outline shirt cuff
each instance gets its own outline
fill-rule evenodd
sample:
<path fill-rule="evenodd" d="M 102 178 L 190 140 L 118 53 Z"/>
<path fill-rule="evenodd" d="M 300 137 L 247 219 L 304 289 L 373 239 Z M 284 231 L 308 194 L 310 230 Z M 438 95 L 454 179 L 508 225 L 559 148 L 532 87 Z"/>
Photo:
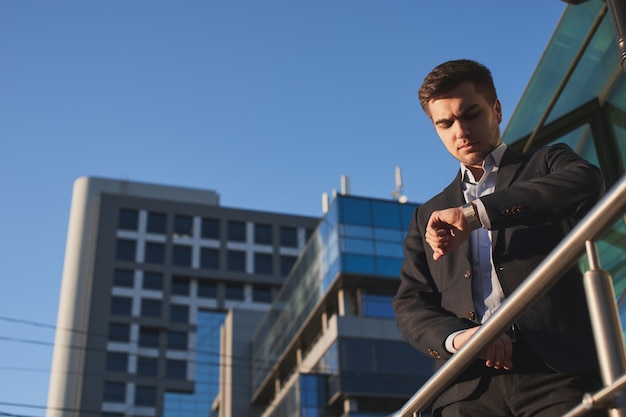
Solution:
<path fill-rule="evenodd" d="M 460 334 L 466 331 L 468 329 L 461 329 L 463 330 L 456 331 L 450 334 L 445 340 L 445 344 L 444 346 L 447 351 L 452 354 L 456 353 L 459 350 L 454 347 L 454 346 L 453 342 L 455 337 Z"/>

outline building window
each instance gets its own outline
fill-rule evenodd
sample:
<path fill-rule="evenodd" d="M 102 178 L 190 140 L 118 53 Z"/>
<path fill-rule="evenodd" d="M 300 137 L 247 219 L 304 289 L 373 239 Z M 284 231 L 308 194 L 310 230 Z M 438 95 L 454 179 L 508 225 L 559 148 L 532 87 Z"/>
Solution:
<path fill-rule="evenodd" d="M 212 282 L 200 281 L 198 283 L 198 296 L 204 298 L 210 298 L 217 299 L 217 284 Z"/>
<path fill-rule="evenodd" d="M 126 297 L 113 296 L 111 299 L 111 308 L 110 310 L 111 314 L 115 315 L 130 316 L 132 312 L 132 298 Z"/>
<path fill-rule="evenodd" d="M 107 352 L 106 361 L 106 370 L 110 372 L 122 372 L 126 373 L 128 364 L 128 354 L 119 352 Z"/>
<path fill-rule="evenodd" d="M 388 318 L 395 318 L 395 314 L 392 307 L 392 303 L 393 295 L 366 294 L 362 294 L 361 299 L 361 314 L 365 317 Z"/>
<path fill-rule="evenodd" d="M 142 299 L 141 304 L 141 317 L 148 317 L 161 318 L 161 301 L 154 299 Z"/>
<path fill-rule="evenodd" d="M 128 239 L 117 239 L 116 246 L 116 260 L 123 261 L 135 261 L 136 245 L 136 241 Z"/>
<path fill-rule="evenodd" d="M 165 259 L 165 245 L 161 243 L 151 242 L 145 242 L 145 254 L 144 261 L 147 263 L 159 264 L 163 264 Z"/>
<path fill-rule="evenodd" d="M 201 248 L 200 255 L 200 267 L 204 269 L 219 269 L 219 250 L 217 249 L 205 248 Z"/>
<path fill-rule="evenodd" d="M 174 232 L 175 236 L 182 237 L 193 237 L 193 218 L 190 216 L 176 215 L 174 225 Z"/>
<path fill-rule="evenodd" d="M 256 253 L 254 255 L 254 269 L 255 273 L 262 274 L 273 274 L 272 259 L 272 254 Z"/>
<path fill-rule="evenodd" d="M 244 300 L 244 286 L 241 284 L 226 284 L 225 289 L 225 298 L 229 300 L 235 300 L 240 301 Z"/>
<path fill-rule="evenodd" d="M 259 244 L 263 244 L 272 245 L 272 226 L 264 224 L 255 224 L 254 229 L 254 243 Z"/>
<path fill-rule="evenodd" d="M 126 384 L 123 382 L 118 382 L 104 381 L 103 400 L 105 402 L 124 403 L 126 399 Z"/>
<path fill-rule="evenodd" d="M 180 323 L 189 323 L 189 308 L 187 305 L 183 305 L 172 304 L 170 307 L 170 321 Z"/>
<path fill-rule="evenodd" d="M 187 350 L 187 333 L 185 332 L 170 331 L 168 334 L 168 343 L 167 348 L 173 350 Z"/>
<path fill-rule="evenodd" d="M 156 377 L 158 369 L 158 359 L 153 357 L 147 357 L 139 356 L 137 360 L 137 375 L 141 376 L 152 377 Z"/>
<path fill-rule="evenodd" d="M 253 294 L 252 294 L 254 302 L 271 303 L 272 299 L 272 291 L 271 287 L 263 286 L 258 286 L 254 285 L 253 288 Z"/>
<path fill-rule="evenodd" d="M 297 259 L 297 257 L 291 256 L 280 256 L 280 270 L 281 276 L 286 277 L 289 273 L 293 267 Z"/>
<path fill-rule="evenodd" d="M 190 281 L 188 278 L 180 277 L 173 277 L 172 279 L 171 294 L 176 295 L 190 296 Z"/>
<path fill-rule="evenodd" d="M 187 365 L 186 361 L 168 359 L 166 362 L 166 377 L 170 379 L 183 380 L 187 379 Z"/>
<path fill-rule="evenodd" d="M 280 246 L 287 247 L 298 247 L 297 234 L 297 229 L 294 227 L 280 226 Z"/>
<path fill-rule="evenodd" d="M 139 406 L 147 406 L 152 407 L 156 405 L 156 388 L 152 386 L 136 386 L 135 394 L 135 398 L 134 405 Z"/>
<path fill-rule="evenodd" d="M 140 347 L 154 348 L 158 348 L 159 344 L 159 330 L 154 328 L 141 327 L 139 333 L 139 343 L 138 343 Z"/>
<path fill-rule="evenodd" d="M 147 232 L 150 233 L 161 234 L 165 234 L 166 230 L 166 215 L 163 213 L 157 213 L 149 212 L 147 222 Z"/>
<path fill-rule="evenodd" d="M 305 231 L 305 242 L 308 242 L 313 234 L 314 233 L 314 229 L 307 228 Z"/>
<path fill-rule="evenodd" d="M 109 341 L 114 342 L 129 342 L 130 338 L 130 325 L 126 323 L 109 323 Z"/>
<path fill-rule="evenodd" d="M 245 261 L 246 253 L 242 251 L 234 251 L 230 250 L 232 251 L 227 251 L 227 269 L 230 271 L 245 272 L 245 267 L 246 263 Z"/>
<path fill-rule="evenodd" d="M 115 269 L 113 279 L 113 285 L 117 287 L 123 287 L 132 288 L 134 285 L 134 270 Z"/>
<path fill-rule="evenodd" d="M 228 221 L 228 241 L 245 242 L 246 240 L 246 227 L 245 222 L 235 221 Z"/>
<path fill-rule="evenodd" d="M 172 261 L 173 265 L 178 266 L 190 267 L 192 259 L 192 247 L 184 245 L 173 245 L 173 257 Z"/>
<path fill-rule="evenodd" d="M 149 272 L 145 271 L 143 275 L 143 284 L 142 282 L 143 289 L 154 290 L 162 290 L 163 286 L 163 274 L 155 272 Z"/>
<path fill-rule="evenodd" d="M 201 224 L 201 237 L 207 239 L 220 239 L 219 220 L 216 219 L 203 218 Z"/>
<path fill-rule="evenodd" d="M 118 229 L 123 230 L 129 230 L 136 231 L 138 228 L 138 211 L 130 209 L 120 209 L 119 213 L 118 222 Z"/>

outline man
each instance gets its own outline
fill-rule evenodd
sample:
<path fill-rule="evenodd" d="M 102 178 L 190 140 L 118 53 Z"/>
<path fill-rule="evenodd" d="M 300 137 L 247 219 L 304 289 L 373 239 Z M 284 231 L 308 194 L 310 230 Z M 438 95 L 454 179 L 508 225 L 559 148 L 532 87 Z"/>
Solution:
<path fill-rule="evenodd" d="M 404 337 L 413 347 L 436 358 L 439 366 L 465 343 L 566 235 L 576 221 L 582 217 L 599 198 L 603 183 L 599 169 L 581 158 L 566 145 L 553 145 L 524 155 L 502 144 L 499 126 L 502 120 L 502 110 L 489 69 L 472 60 L 454 60 L 439 65 L 427 75 L 419 91 L 420 102 L 445 147 L 461 163 L 456 178 L 441 192 L 415 211 L 405 241 L 405 259 L 401 272 L 401 282 L 393 303 L 399 329 Z M 516 321 L 512 329 L 487 347 L 473 364 L 434 401 L 434 416 L 560 416 L 579 404 L 585 392 L 592 392 L 601 387 L 596 356 L 580 270 L 573 264 L 557 283 Z"/>

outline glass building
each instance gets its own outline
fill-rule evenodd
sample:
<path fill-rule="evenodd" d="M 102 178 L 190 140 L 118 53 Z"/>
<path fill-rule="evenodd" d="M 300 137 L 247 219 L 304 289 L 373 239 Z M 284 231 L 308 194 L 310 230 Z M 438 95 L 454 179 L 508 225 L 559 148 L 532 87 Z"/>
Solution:
<path fill-rule="evenodd" d="M 600 0 L 590 0 L 577 5 L 568 5 L 503 134 L 504 140 L 509 146 L 524 151 L 543 145 L 559 142 L 567 143 L 581 155 L 601 168 L 606 182 L 607 190 L 623 176 L 626 159 L 626 74 L 620 65 L 615 32 L 605 2 Z M 626 232 L 624 219 L 620 219 L 598 245 L 601 267 L 612 275 L 622 318 L 622 323 L 626 322 L 626 306 L 623 302 L 626 297 Z M 584 258 L 581 262 L 583 270 L 588 270 Z"/>

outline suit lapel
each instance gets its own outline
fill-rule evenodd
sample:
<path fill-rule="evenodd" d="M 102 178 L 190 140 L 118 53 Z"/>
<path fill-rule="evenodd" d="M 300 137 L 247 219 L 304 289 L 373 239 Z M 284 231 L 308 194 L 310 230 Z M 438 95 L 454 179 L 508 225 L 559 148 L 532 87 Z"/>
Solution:
<path fill-rule="evenodd" d="M 462 186 L 462 182 L 461 171 L 459 170 L 456 177 L 445 189 L 443 193 L 445 198 L 446 207 L 459 207 L 465 203 Z M 470 240 L 468 239 L 462 243 L 457 250 L 459 253 L 463 253 L 466 258 L 471 264 Z"/>
<path fill-rule="evenodd" d="M 497 190 L 509 187 L 513 181 L 517 173 L 521 166 L 523 159 L 523 154 L 508 147 L 507 148 L 500 163 L 497 177 L 495 190 Z M 491 230 L 492 236 L 492 251 L 498 241 L 499 230 Z"/>

